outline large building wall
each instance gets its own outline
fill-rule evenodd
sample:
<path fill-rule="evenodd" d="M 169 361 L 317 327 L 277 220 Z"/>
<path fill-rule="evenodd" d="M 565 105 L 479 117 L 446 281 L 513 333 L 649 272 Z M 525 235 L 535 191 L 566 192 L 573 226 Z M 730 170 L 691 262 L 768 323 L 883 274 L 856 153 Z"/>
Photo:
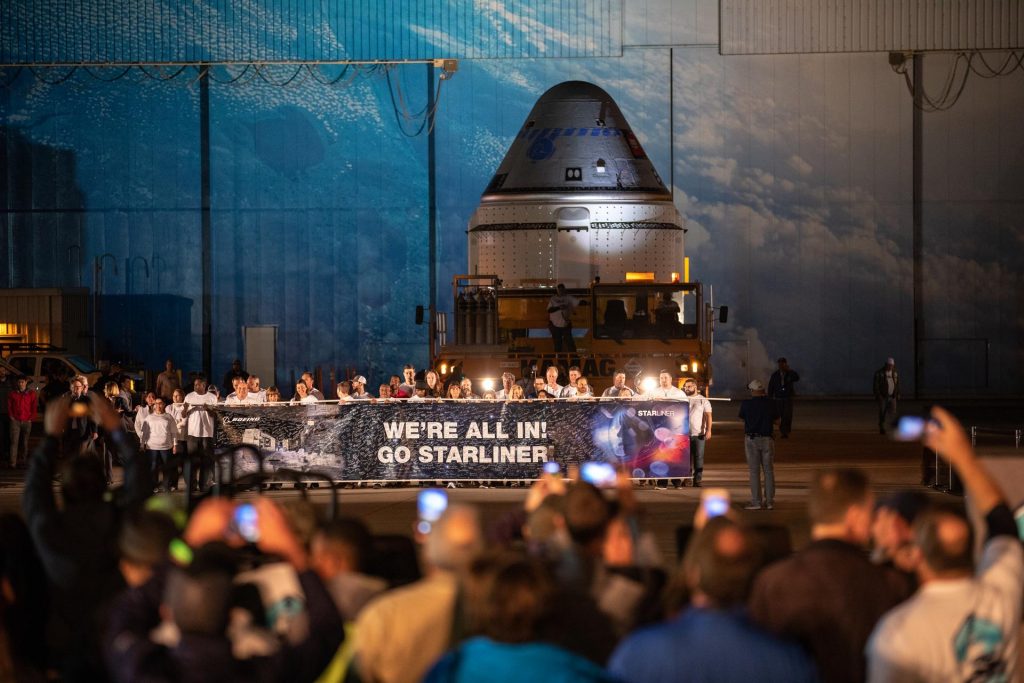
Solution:
<path fill-rule="evenodd" d="M 780 354 L 802 373 L 804 394 L 862 394 L 869 391 L 871 372 L 891 354 L 912 383 L 912 98 L 884 54 L 724 57 L 717 54 L 717 3 L 707 0 L 626 0 L 621 15 L 621 56 L 534 58 L 464 59 L 442 89 L 435 131 L 438 212 L 437 305 L 450 309 L 450 277 L 466 269 L 466 224 L 488 180 L 537 97 L 554 83 L 574 79 L 591 80 L 614 96 L 688 219 L 687 249 L 695 277 L 714 285 L 715 303 L 731 306 L 732 318 L 716 335 L 716 392 L 738 392 L 750 377 L 765 377 Z M 308 77 L 283 87 L 252 77 L 210 85 L 213 366 L 216 378 L 242 350 L 242 325 L 278 324 L 278 383 L 311 366 L 354 368 L 378 382 L 408 362 L 427 363 L 426 328 L 413 325 L 414 306 L 429 303 L 427 136 L 412 136 L 419 124 L 395 115 L 388 84 L 379 73 L 329 87 Z M 199 92 L 194 75 L 161 81 L 132 74 L 109 84 L 80 71 L 62 83 L 49 84 L 26 71 L 0 92 L 3 230 L 0 234 L 0 284 L 13 287 L 94 286 L 94 260 L 107 253 L 99 280 L 112 321 L 158 294 L 192 299 L 189 322 L 168 315 L 167 324 L 189 327 L 166 352 L 190 370 L 201 365 L 200 147 Z M 928 392 L 1018 392 L 1024 373 L 1022 295 L 1024 180 L 1024 133 L 1014 120 L 1024 105 L 1024 71 L 1000 79 L 969 79 L 962 99 L 948 112 L 924 114 L 924 387 Z M 426 105 L 426 66 L 407 64 L 390 72 L 412 112 Z M 479 40 L 500 44 L 524 23 L 501 12 L 477 29 Z M 142 355 L 132 336 L 108 327 L 101 332 L 101 356 Z M 440 49 L 452 40 L 420 19 L 403 30 Z M 947 57 L 925 58 L 929 88 L 938 89 L 948 69 Z M 146 344 L 145 363 L 158 366 L 162 356 Z M 561 34 L 539 28 L 551 43 Z"/>

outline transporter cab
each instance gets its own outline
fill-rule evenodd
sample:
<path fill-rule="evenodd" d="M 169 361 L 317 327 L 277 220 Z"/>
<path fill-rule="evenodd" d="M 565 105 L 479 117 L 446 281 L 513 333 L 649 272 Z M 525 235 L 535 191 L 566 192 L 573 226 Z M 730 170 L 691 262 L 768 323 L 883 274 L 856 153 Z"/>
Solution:
<path fill-rule="evenodd" d="M 709 289 L 689 280 L 684 247 L 685 225 L 668 192 L 617 105 L 605 91 L 590 83 L 568 82 L 552 87 L 536 103 L 485 191 L 468 227 L 469 273 L 453 277 L 454 334 L 440 331 L 441 350 L 434 363 L 444 376 L 468 376 L 478 389 L 501 385 L 500 376 L 507 371 L 524 378 L 541 377 L 549 364 L 559 365 L 564 383 L 568 368 L 576 364 L 597 393 L 610 385 L 617 370 L 631 379 L 656 375 L 662 370 L 695 377 L 702 386 L 709 388 L 714 312 Z M 558 283 L 564 285 L 573 305 L 566 310 L 572 327 L 572 350 L 564 331 L 552 330 L 552 323 L 565 322 L 548 311 Z M 556 354 L 556 341 L 564 348 Z"/>

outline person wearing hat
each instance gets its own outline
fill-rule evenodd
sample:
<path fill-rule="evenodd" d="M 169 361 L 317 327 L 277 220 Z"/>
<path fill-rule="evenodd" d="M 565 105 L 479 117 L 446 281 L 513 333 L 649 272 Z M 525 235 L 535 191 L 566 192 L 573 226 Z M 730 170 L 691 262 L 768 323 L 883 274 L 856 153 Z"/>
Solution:
<path fill-rule="evenodd" d="M 799 375 L 789 367 L 786 357 L 781 357 L 777 359 L 778 369 L 770 377 L 767 392 L 768 397 L 775 400 L 780 419 L 780 430 L 781 438 L 788 438 L 791 429 L 793 413 L 793 399 L 795 395 L 794 383 L 799 381 Z"/>
<path fill-rule="evenodd" d="M 773 462 L 774 458 L 774 443 L 773 432 L 775 423 L 780 419 L 775 402 L 767 397 L 765 386 L 761 380 L 756 379 L 747 384 L 752 396 L 741 403 L 739 416 L 744 422 L 745 439 L 744 446 L 750 477 L 751 502 L 745 508 L 749 510 L 772 509 L 774 505 L 774 496 L 775 492 Z M 762 469 L 764 474 L 764 497 L 761 491 L 761 479 Z"/>
<path fill-rule="evenodd" d="M 351 380 L 352 387 L 351 394 L 352 398 L 356 400 L 367 400 L 374 397 L 366 391 L 366 387 L 367 379 L 363 375 L 359 375 Z"/>
<path fill-rule="evenodd" d="M 886 361 L 885 365 L 874 373 L 873 392 L 879 408 L 878 422 L 880 434 L 886 434 L 886 424 L 891 422 L 897 414 L 897 405 L 900 395 L 899 375 L 895 365 L 894 358 L 890 357 Z"/>

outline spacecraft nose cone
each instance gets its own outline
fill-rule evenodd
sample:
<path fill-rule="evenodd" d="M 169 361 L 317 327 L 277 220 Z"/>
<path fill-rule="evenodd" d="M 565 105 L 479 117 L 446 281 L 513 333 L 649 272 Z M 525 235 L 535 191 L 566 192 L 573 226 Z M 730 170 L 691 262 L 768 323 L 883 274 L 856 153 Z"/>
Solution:
<path fill-rule="evenodd" d="M 602 88 L 584 81 L 567 81 L 552 87 L 538 99 L 484 193 L 484 198 L 509 199 L 508 195 L 544 193 L 564 194 L 622 193 L 629 195 L 641 194 L 670 195 L 616 103 Z"/>

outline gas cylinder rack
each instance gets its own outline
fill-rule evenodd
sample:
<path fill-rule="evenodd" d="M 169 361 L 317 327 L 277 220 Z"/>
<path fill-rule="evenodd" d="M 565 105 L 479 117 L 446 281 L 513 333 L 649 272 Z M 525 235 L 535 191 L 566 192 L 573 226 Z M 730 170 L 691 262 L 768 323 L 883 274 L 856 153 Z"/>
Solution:
<path fill-rule="evenodd" d="M 453 288 L 456 322 L 456 344 L 460 346 L 492 345 L 498 343 L 498 328 L 497 291 L 501 283 L 500 279 L 493 275 L 461 275 L 453 277 Z"/>

